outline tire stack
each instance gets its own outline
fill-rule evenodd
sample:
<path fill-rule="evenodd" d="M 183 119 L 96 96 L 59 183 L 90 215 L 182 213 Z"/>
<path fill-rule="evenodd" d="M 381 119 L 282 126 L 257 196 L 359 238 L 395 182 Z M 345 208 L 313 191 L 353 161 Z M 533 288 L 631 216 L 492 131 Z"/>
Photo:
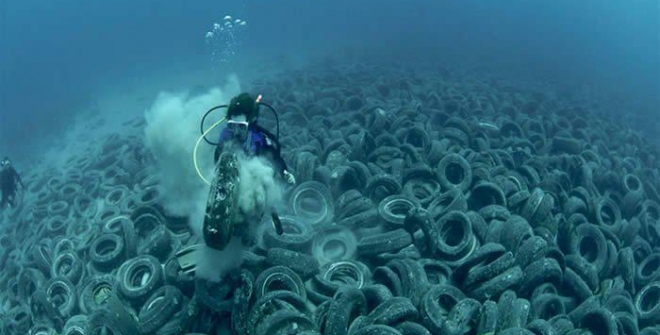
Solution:
<path fill-rule="evenodd" d="M 358 63 L 288 72 L 252 85 L 250 91 L 262 93 L 280 112 L 283 155 L 299 184 L 286 190 L 286 211 L 281 213 L 285 234 L 277 235 L 268 220 L 258 225 L 253 247 L 243 252 L 243 266 L 219 283 L 208 282 L 181 273 L 174 253 L 192 242 L 185 218 L 169 216 L 160 204 L 165 190 L 159 185 L 150 156 L 140 136 L 144 123 L 140 118 L 126 123 L 126 133 L 103 138 L 66 164 L 67 170 L 37 169 L 24 176 L 27 187 L 25 200 L 2 226 L 0 241 L 0 334 L 146 334 L 279 334 L 382 335 L 463 334 L 550 335 L 660 335 L 660 153 L 637 133 L 614 124 L 552 92 L 540 93 L 497 83 L 477 74 L 444 72 Z M 274 124 L 268 117 L 261 124 L 273 130 Z"/>

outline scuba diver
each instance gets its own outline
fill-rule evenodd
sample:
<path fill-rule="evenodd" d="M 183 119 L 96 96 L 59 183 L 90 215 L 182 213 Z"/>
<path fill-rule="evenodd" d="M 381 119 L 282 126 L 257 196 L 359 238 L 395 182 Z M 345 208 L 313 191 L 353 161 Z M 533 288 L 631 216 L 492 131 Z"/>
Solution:
<path fill-rule="evenodd" d="M 262 157 L 271 163 L 276 176 L 290 184 L 295 184 L 295 178 L 287 169 L 286 163 L 282 160 L 278 138 L 279 134 L 279 122 L 276 136 L 257 124 L 259 116 L 259 110 L 262 104 L 268 106 L 277 115 L 273 108 L 261 102 L 261 94 L 256 99 L 247 93 L 242 93 L 230 100 L 225 118 L 227 126 L 221 133 L 214 155 L 214 159 L 216 167 L 214 178 L 208 197 L 203 229 L 204 237 L 207 246 L 217 250 L 223 250 L 234 235 L 248 241 L 250 237 L 247 231 L 249 225 L 248 221 L 258 219 L 263 213 L 244 213 L 239 209 L 236 201 L 239 181 L 238 172 L 240 168 L 237 154 L 243 153 L 248 157 Z M 283 234 L 279 217 L 272 207 L 268 209 L 278 234 Z M 245 215 L 253 217 L 248 219 Z"/>
<path fill-rule="evenodd" d="M 233 238 L 239 238 L 245 243 L 251 242 L 249 231 L 250 222 L 258 221 L 264 213 L 269 212 L 277 234 L 282 235 L 283 229 L 278 215 L 273 208 L 259 208 L 256 213 L 243 213 L 238 204 L 240 161 L 237 156 L 254 157 L 262 157 L 272 166 L 275 179 L 290 185 L 297 183 L 294 175 L 289 171 L 281 153 L 279 139 L 279 121 L 275 109 L 266 103 L 261 102 L 261 95 L 254 97 L 248 93 L 242 93 L 232 99 L 228 105 L 222 105 L 211 108 L 202 118 L 200 127 L 201 135 L 197 142 L 192 156 L 199 177 L 210 185 L 202 230 L 204 241 L 207 247 L 220 251 L 224 250 Z M 212 181 L 206 180 L 197 166 L 196 154 L 198 145 L 202 139 L 215 146 L 214 157 L 215 169 Z M 194 272 L 197 266 L 195 254 L 201 250 L 201 243 L 184 248 L 175 254 L 184 273 Z M 277 130 L 276 135 L 258 125 L 261 105 L 269 108 L 275 115 L 277 122 Z M 227 108 L 224 118 L 205 130 L 204 121 L 211 112 L 221 108 Z M 218 142 L 209 141 L 206 136 L 213 128 L 226 120 L 226 127 L 221 131 Z"/>
<path fill-rule="evenodd" d="M 277 119 L 277 112 L 269 105 L 261 102 L 261 95 L 255 98 L 247 93 L 243 93 L 231 99 L 230 104 L 214 107 L 205 114 L 201 122 L 201 135 L 196 144 L 193 153 L 193 161 L 199 177 L 210 186 L 203 222 L 202 231 L 204 242 L 186 247 L 175 253 L 181 274 L 190 274 L 195 271 L 195 277 L 212 282 L 222 282 L 232 288 L 234 292 L 233 297 L 227 300 L 231 303 L 231 324 L 232 334 L 246 334 L 240 323 L 234 323 L 234 313 L 248 312 L 243 301 L 249 298 L 252 291 L 251 281 L 243 271 L 234 271 L 242 260 L 242 246 L 251 244 L 254 235 L 251 231 L 251 224 L 260 222 L 265 214 L 270 214 L 276 233 L 282 235 L 283 231 L 280 219 L 265 194 L 266 184 L 271 184 L 275 180 L 292 185 L 297 181 L 287 169 L 286 163 L 281 156 L 279 139 L 279 121 L 277 121 L 277 136 L 257 124 L 259 117 L 259 107 L 264 106 L 270 109 Z M 198 146 L 202 139 L 215 147 L 214 155 L 215 169 L 211 182 L 205 179 L 198 166 L 196 156 Z M 190 331 L 201 310 L 201 304 L 191 304 L 192 308 L 187 308 L 183 328 Z M 205 130 L 204 119 L 213 111 L 221 108 L 227 108 L 226 116 Z M 219 137 L 219 141 L 215 143 L 206 139 L 206 135 L 214 128 L 226 120 L 226 125 Z M 248 173 L 253 163 L 258 163 L 260 168 L 258 174 L 240 174 L 241 170 Z M 238 200 L 243 197 L 250 198 L 254 203 L 247 207 L 241 207 Z M 261 157 L 265 162 L 251 160 L 252 157 Z M 209 284 L 195 280 L 196 286 Z M 262 163 L 269 165 L 266 169 L 262 169 Z M 274 173 L 269 177 L 264 173 Z"/>
<path fill-rule="evenodd" d="M 18 185 L 24 187 L 19 174 L 17 172 L 12 165 L 10 160 L 6 157 L 1 161 L 0 182 L 1 190 L 2 194 L 2 198 L 0 204 L 0 209 L 4 209 L 6 206 L 15 207 L 15 200 Z"/>

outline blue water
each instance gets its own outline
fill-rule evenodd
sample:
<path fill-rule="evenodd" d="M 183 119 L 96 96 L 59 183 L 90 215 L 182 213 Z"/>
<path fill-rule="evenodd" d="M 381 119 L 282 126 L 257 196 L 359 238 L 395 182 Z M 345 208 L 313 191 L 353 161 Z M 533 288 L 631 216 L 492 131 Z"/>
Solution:
<path fill-rule="evenodd" d="M 618 1 L 602 0 L 523 1 L 515 0 L 463 1 L 366 1 L 350 0 L 223 1 L 125 0 L 103 1 L 61 0 L 0 0 L 0 152 L 24 161 L 30 159 L 49 146 L 50 140 L 59 138 L 78 111 L 88 108 L 112 87 L 114 91 L 127 96 L 144 84 L 147 98 L 151 99 L 162 89 L 177 89 L 197 85 L 210 85 L 221 80 L 224 72 L 233 71 L 246 78 L 266 69 L 328 56 L 341 57 L 348 52 L 372 55 L 379 59 L 394 58 L 412 63 L 433 62 L 445 67 L 466 66 L 492 71 L 523 80 L 540 80 L 577 93 L 588 87 L 604 92 L 623 105 L 620 116 L 646 132 L 660 131 L 660 2 L 653 0 Z M 204 37 L 226 14 L 248 22 L 236 35 L 235 55 L 230 61 L 217 66 Z M 197 71 L 205 73 L 193 80 L 181 78 Z"/>

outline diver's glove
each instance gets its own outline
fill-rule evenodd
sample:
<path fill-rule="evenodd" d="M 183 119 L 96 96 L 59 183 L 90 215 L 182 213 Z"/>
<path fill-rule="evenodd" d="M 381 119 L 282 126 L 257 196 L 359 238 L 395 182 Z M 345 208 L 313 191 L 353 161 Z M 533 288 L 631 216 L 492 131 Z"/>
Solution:
<path fill-rule="evenodd" d="M 295 177 L 291 173 L 286 170 L 284 170 L 283 173 L 284 176 L 287 182 L 287 183 L 292 185 L 296 183 L 296 181 Z"/>

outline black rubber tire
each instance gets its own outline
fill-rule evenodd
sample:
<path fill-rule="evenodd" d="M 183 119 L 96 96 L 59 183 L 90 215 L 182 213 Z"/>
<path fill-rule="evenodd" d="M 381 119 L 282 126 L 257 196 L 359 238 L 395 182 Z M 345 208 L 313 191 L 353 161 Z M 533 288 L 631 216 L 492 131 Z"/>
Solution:
<path fill-rule="evenodd" d="M 497 184 L 490 182 L 480 181 L 471 188 L 470 195 L 468 202 L 468 209 L 478 211 L 483 208 L 490 205 L 497 205 L 507 207 L 507 199 L 503 190 Z"/>
<path fill-rule="evenodd" d="M 309 225 L 295 217 L 284 215 L 279 217 L 284 231 L 283 235 L 278 235 L 273 226 L 270 222 L 265 221 L 259 229 L 257 234 L 262 237 L 263 245 L 263 249 L 267 250 L 271 248 L 282 248 L 302 252 L 308 252 L 310 246 L 314 237 L 313 230 Z"/>
<path fill-rule="evenodd" d="M 306 299 L 306 291 L 302 279 L 294 272 L 289 268 L 285 266 L 273 266 L 261 272 L 255 281 L 255 296 L 257 300 L 263 297 L 273 290 L 288 290 L 299 295 L 304 299 Z"/>
<path fill-rule="evenodd" d="M 334 296 L 338 289 L 342 287 L 352 287 L 360 289 L 371 280 L 371 274 L 368 267 L 363 263 L 356 261 L 341 261 L 339 262 L 329 263 L 323 266 L 319 274 L 313 278 L 312 282 L 317 291 L 327 296 Z"/>
<path fill-rule="evenodd" d="M 608 248 L 606 239 L 601 230 L 597 226 L 590 224 L 582 224 L 574 228 L 575 239 L 572 242 L 572 253 L 580 256 L 585 259 L 588 263 L 592 264 L 598 273 L 600 274 L 607 265 L 608 259 Z"/>
<path fill-rule="evenodd" d="M 593 204 L 591 206 L 592 210 L 592 214 L 591 218 L 593 223 L 615 233 L 621 223 L 622 215 L 619 205 L 612 199 L 608 197 L 602 197 L 593 200 Z"/>
<path fill-rule="evenodd" d="M 88 316 L 83 314 L 79 314 L 69 318 L 63 328 L 62 335 L 86 335 L 85 330 L 85 326 L 88 322 Z"/>
<path fill-rule="evenodd" d="M 432 335 L 425 327 L 420 324 L 415 322 L 405 321 L 395 326 L 395 329 L 399 331 L 403 335 Z"/>
<path fill-rule="evenodd" d="M 296 216 L 300 220 L 314 226 L 327 224 L 333 220 L 335 211 L 334 204 L 334 200 L 331 192 L 329 188 L 323 184 L 313 181 L 307 181 L 298 185 L 291 193 L 289 200 L 289 209 L 292 215 Z M 306 210 L 307 206 L 304 206 L 305 194 L 312 194 L 319 205 L 321 209 L 320 210 L 312 211 Z"/>
<path fill-rule="evenodd" d="M 169 257 L 173 251 L 174 243 L 173 237 L 171 231 L 164 225 L 160 225 L 151 231 L 148 239 L 147 239 L 138 245 L 138 254 L 147 254 L 152 256 L 164 263 Z"/>
<path fill-rule="evenodd" d="M 387 197 L 396 195 L 400 193 L 402 189 L 402 187 L 399 181 L 395 179 L 391 174 L 377 174 L 373 176 L 368 180 L 366 188 L 364 192 L 372 201 L 376 202 L 380 202 Z"/>
<path fill-rule="evenodd" d="M 49 217 L 46 221 L 46 229 L 48 232 L 48 236 L 54 237 L 64 235 L 67 227 L 71 223 L 65 217 L 58 215 Z"/>
<path fill-rule="evenodd" d="M 464 294 L 460 290 L 455 287 L 447 285 L 438 285 L 430 288 L 423 297 L 419 307 L 420 316 L 423 326 L 424 324 L 431 333 L 438 333 L 442 328 L 445 319 L 444 315 L 448 314 L 459 302 L 466 298 Z"/>
<path fill-rule="evenodd" d="M 287 266 L 299 275 L 303 281 L 306 281 L 318 273 L 320 265 L 316 258 L 312 256 L 294 251 L 280 248 L 271 248 L 267 253 L 267 262 L 272 266 Z"/>
<path fill-rule="evenodd" d="M 496 276 L 506 271 L 514 266 L 515 260 L 513 255 L 510 251 L 505 253 L 498 258 L 482 265 L 474 268 L 468 273 L 461 285 L 465 292 L 469 292 L 478 287 L 483 283 Z"/>
<path fill-rule="evenodd" d="M 104 234 L 94 240 L 90 248 L 90 258 L 93 264 L 101 271 L 109 272 L 118 267 L 123 260 L 124 250 L 124 241 L 119 235 L 113 234 Z"/>
<path fill-rule="evenodd" d="M 49 301 L 50 301 L 63 317 L 67 318 L 77 312 L 77 302 L 78 298 L 75 285 L 65 277 L 53 277 L 45 284 L 45 291 Z"/>
<path fill-rule="evenodd" d="M 479 322 L 477 326 L 477 333 L 480 334 L 494 333 L 497 329 L 498 317 L 498 308 L 497 303 L 492 300 L 487 300 L 482 304 L 480 313 L 480 317 Z"/>
<path fill-rule="evenodd" d="M 362 287 L 361 290 L 365 297 L 367 306 L 367 310 L 371 311 L 382 303 L 388 300 L 393 298 L 393 295 L 388 287 L 384 285 L 380 284 L 373 284 Z"/>
<path fill-rule="evenodd" d="M 652 282 L 660 280 L 660 252 L 654 252 L 646 257 L 638 264 L 636 268 L 635 279 L 635 283 L 637 287 L 643 287 Z"/>
<path fill-rule="evenodd" d="M 452 271 L 450 267 L 443 262 L 433 259 L 424 258 L 417 261 L 422 267 L 426 275 L 426 282 L 431 285 L 446 284 L 450 282 L 452 275 Z"/>
<path fill-rule="evenodd" d="M 349 325 L 352 323 L 354 317 L 366 314 L 366 299 L 360 290 L 356 288 L 345 286 L 347 287 L 341 287 L 334 295 L 329 307 L 324 329 L 324 333 L 331 334 L 347 334 Z"/>
<path fill-rule="evenodd" d="M 372 278 L 374 282 L 384 286 L 395 296 L 399 296 L 403 295 L 402 283 L 400 277 L 389 267 L 381 266 L 374 269 Z"/>
<path fill-rule="evenodd" d="M 362 256 L 367 257 L 371 257 L 385 253 L 389 253 L 396 252 L 409 245 L 413 242 L 411 235 L 402 229 L 397 229 L 385 233 L 363 237 L 358 243 L 358 253 Z"/>
<path fill-rule="evenodd" d="M 521 268 L 525 268 L 527 266 L 531 263 L 545 256 L 548 244 L 544 239 L 538 236 L 533 236 L 522 243 L 515 256 L 516 261 L 516 265 L 521 266 Z"/>
<path fill-rule="evenodd" d="M 308 308 L 308 301 L 303 299 L 300 295 L 290 291 L 277 290 L 270 292 L 260 299 L 257 299 L 253 305 L 252 305 L 248 315 L 246 325 L 247 323 L 248 334 L 255 334 L 257 328 L 269 314 L 276 310 L 280 309 L 284 303 L 289 309 L 298 311 L 306 315 L 312 315 Z M 315 316 L 318 324 L 320 323 L 317 321 L 325 316 L 323 310 L 329 306 L 330 300 L 329 300 L 324 304 L 320 304 L 316 310 Z"/>
<path fill-rule="evenodd" d="M 381 200 L 378 206 L 378 211 L 380 218 L 389 224 L 392 228 L 401 227 L 407 214 L 412 208 L 419 207 L 420 205 L 416 199 L 401 195 L 391 195 Z"/>
<path fill-rule="evenodd" d="M 116 277 L 109 274 L 104 274 L 102 275 L 88 277 L 78 286 L 78 306 L 81 312 L 86 315 L 91 314 L 93 310 L 100 308 L 105 303 L 108 294 L 110 294 L 115 289 Z"/>
<path fill-rule="evenodd" d="M 258 325 L 255 335 L 286 334 L 296 333 L 297 334 L 315 334 L 316 326 L 310 318 L 303 314 L 297 311 L 282 309 L 283 310 L 278 310 L 266 317 L 263 322 Z M 242 334 L 244 333 L 235 332 L 232 334 Z"/>
<path fill-rule="evenodd" d="M 595 291 L 597 287 L 600 282 L 596 268 L 592 264 L 588 262 L 583 258 L 579 256 L 575 255 L 569 255 L 565 257 L 566 265 L 571 270 L 575 272 L 584 282 L 591 291 Z"/>
<path fill-rule="evenodd" d="M 461 190 L 455 188 L 447 191 L 443 193 L 437 195 L 429 204 L 427 209 L 433 218 L 437 220 L 445 214 L 451 211 L 458 211 L 465 212 L 468 210 L 467 201 L 465 196 Z"/>
<path fill-rule="evenodd" d="M 660 282 L 656 281 L 647 285 L 640 290 L 635 298 L 635 307 L 641 326 L 646 325 L 657 325 L 660 320 Z"/>
<path fill-rule="evenodd" d="M 436 224 L 439 238 L 436 246 L 438 254 L 442 256 L 445 261 L 451 266 L 458 266 L 463 260 L 474 252 L 477 246 L 477 242 L 472 230 L 470 219 L 463 212 L 455 211 L 450 211 L 441 217 Z"/>
<path fill-rule="evenodd" d="M 96 334 L 104 328 L 109 329 L 114 335 L 134 335 L 139 333 L 136 321 L 134 321 L 125 307 L 119 303 L 111 308 L 103 308 L 95 310 L 89 317 L 85 330 L 85 334 Z"/>
<path fill-rule="evenodd" d="M 441 191 L 441 185 L 433 178 L 426 179 L 420 178 L 414 178 L 405 182 L 402 193 L 406 196 L 416 200 L 419 204 L 426 207 L 433 200 L 435 195 Z"/>
<path fill-rule="evenodd" d="M 157 288 L 161 286 L 164 281 L 164 276 L 162 266 L 159 261 L 155 257 L 148 255 L 140 255 L 123 263 L 120 267 L 117 273 L 117 280 L 118 292 L 132 303 L 137 306 L 143 303 Z"/>
<path fill-rule="evenodd" d="M 312 254 L 319 262 L 321 266 L 328 263 L 354 259 L 357 252 L 357 240 L 353 232 L 346 227 L 338 226 L 328 226 L 317 231 L 314 235 L 311 248 Z"/>
<path fill-rule="evenodd" d="M 392 269 L 400 279 L 402 296 L 408 298 L 417 307 L 423 295 L 424 295 L 430 286 L 426 280 L 426 274 L 423 267 L 412 259 L 404 258 L 400 259 L 394 259 L 387 263 L 386 266 Z"/>
<path fill-rule="evenodd" d="M 139 310 L 138 318 L 139 322 L 139 329 L 142 334 L 152 334 L 162 327 L 168 320 L 182 308 L 183 304 L 183 295 L 179 289 L 170 285 L 164 285 L 155 290 Z"/>
<path fill-rule="evenodd" d="M 580 328 L 590 331 L 593 335 L 618 335 L 619 333 L 617 324 L 614 317 L 611 312 L 603 308 L 597 308 L 585 314 L 575 325 Z"/>
<path fill-rule="evenodd" d="M 464 192 L 468 190 L 472 183 L 472 169 L 469 163 L 461 156 L 457 154 L 448 154 L 441 159 L 436 169 L 440 184 L 446 189 L 456 188 Z"/>
<path fill-rule="evenodd" d="M 64 277 L 72 283 L 77 284 L 80 280 L 83 275 L 83 263 L 75 252 L 71 251 L 67 251 L 54 256 L 53 263 L 51 269 L 51 277 Z"/>

